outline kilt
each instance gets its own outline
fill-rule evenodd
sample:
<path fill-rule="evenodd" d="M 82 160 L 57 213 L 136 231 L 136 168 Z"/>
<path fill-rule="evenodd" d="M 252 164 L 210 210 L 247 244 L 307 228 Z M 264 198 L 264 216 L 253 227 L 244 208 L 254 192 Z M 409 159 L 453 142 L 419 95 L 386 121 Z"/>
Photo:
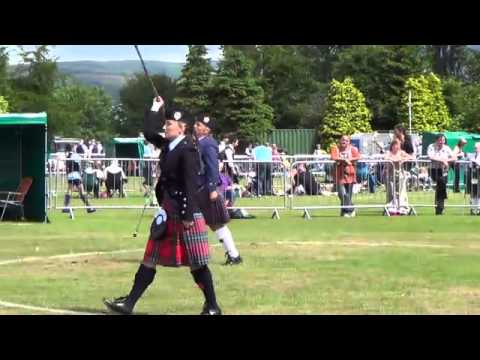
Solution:
<path fill-rule="evenodd" d="M 143 262 L 145 263 L 170 267 L 191 266 L 196 267 L 200 267 L 208 264 L 210 256 L 208 242 L 208 230 L 206 227 L 205 221 L 201 213 L 194 213 L 194 225 L 189 229 L 185 231 L 182 221 L 179 216 L 172 214 L 171 208 L 164 202 L 163 206 L 167 213 L 166 231 L 163 239 L 156 241 L 150 238 L 146 245 Z"/>
<path fill-rule="evenodd" d="M 197 198 L 198 204 L 205 219 L 206 224 L 210 226 L 223 225 L 227 224 L 230 220 L 230 217 L 225 205 L 225 201 L 223 196 L 220 192 L 216 201 L 212 202 L 209 197 L 209 192 L 206 188 L 197 193 Z"/>

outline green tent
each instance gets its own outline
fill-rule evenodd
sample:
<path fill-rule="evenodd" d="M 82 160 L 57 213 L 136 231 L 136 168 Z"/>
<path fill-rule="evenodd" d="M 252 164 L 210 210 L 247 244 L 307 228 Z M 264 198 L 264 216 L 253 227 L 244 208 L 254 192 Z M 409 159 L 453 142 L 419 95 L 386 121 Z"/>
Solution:
<path fill-rule="evenodd" d="M 136 159 L 143 158 L 144 154 L 144 138 L 114 138 L 111 142 L 106 144 L 106 158 L 129 158 Z"/>
<path fill-rule="evenodd" d="M 464 148 L 464 153 L 474 153 L 475 151 L 474 146 L 476 142 L 480 142 L 480 134 L 477 134 L 465 132 L 445 132 L 441 134 L 445 134 L 447 144 L 452 150 L 457 144 L 461 138 L 464 138 L 467 142 Z M 435 138 L 438 133 L 433 133 L 429 132 L 423 134 L 422 143 L 422 149 L 424 154 L 427 155 L 427 150 L 429 145 L 435 142 Z"/>
<path fill-rule="evenodd" d="M 47 135 L 47 113 L 39 113 L 35 114 L 0 114 L 0 191 L 15 191 L 23 177 L 33 177 L 33 182 L 24 203 L 25 216 L 27 220 L 42 221 L 46 221 L 46 202 L 47 198 L 46 183 L 46 165 L 47 143 L 46 139 Z"/>

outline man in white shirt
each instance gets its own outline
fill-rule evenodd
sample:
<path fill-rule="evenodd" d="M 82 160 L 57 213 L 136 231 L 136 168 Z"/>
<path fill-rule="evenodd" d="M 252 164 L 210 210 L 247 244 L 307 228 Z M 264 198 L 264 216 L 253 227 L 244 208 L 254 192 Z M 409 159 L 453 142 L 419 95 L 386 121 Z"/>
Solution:
<path fill-rule="evenodd" d="M 446 144 L 446 140 L 443 134 L 436 135 L 436 141 L 428 147 L 427 153 L 429 158 L 432 162 L 431 173 L 431 177 L 436 183 L 435 203 L 436 209 L 435 215 L 443 215 L 444 207 L 444 202 L 447 197 L 447 193 L 446 188 L 448 176 L 449 163 L 454 162 L 456 159 L 451 149 Z"/>

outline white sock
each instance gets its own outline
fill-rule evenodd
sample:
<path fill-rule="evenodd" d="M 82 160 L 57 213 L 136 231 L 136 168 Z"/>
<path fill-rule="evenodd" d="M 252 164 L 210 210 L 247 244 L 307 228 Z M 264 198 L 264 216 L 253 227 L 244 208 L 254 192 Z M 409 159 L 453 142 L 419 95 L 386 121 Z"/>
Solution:
<path fill-rule="evenodd" d="M 232 234 L 227 226 L 223 226 L 223 227 L 219 229 L 215 232 L 218 238 L 222 243 L 224 247 L 226 252 L 232 257 L 235 258 L 239 256 L 239 253 L 235 245 Z"/>

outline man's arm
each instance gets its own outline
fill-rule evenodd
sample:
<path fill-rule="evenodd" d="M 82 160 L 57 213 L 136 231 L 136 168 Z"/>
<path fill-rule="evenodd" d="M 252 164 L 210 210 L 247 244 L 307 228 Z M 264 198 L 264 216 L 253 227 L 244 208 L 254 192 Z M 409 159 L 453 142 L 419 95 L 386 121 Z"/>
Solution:
<path fill-rule="evenodd" d="M 148 142 L 153 144 L 158 147 L 162 146 L 168 142 L 165 138 L 158 134 L 163 130 L 163 126 L 165 123 L 165 110 L 163 106 L 163 98 L 161 101 L 157 101 L 155 98 L 152 108 L 148 110 L 146 110 L 144 120 L 144 135 Z"/>
<path fill-rule="evenodd" d="M 207 190 L 211 193 L 217 190 L 217 186 L 220 176 L 219 176 L 218 153 L 218 149 L 213 142 L 202 148 L 202 155 L 205 166 L 207 181 Z"/>

